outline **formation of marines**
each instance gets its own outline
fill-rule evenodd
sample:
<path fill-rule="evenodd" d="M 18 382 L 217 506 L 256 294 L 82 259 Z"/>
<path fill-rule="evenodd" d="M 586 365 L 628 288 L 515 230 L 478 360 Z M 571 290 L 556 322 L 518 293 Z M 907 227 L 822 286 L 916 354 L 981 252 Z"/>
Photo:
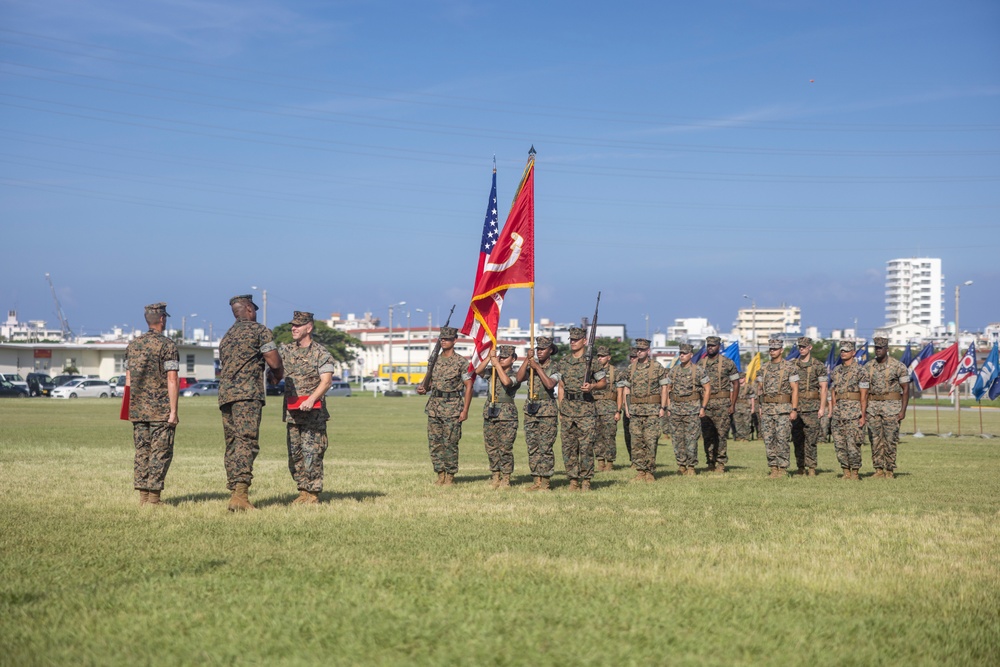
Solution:
<path fill-rule="evenodd" d="M 817 446 L 822 420 L 829 419 L 843 480 L 859 479 L 863 436 L 870 431 L 875 478 L 894 478 L 899 429 L 908 405 L 909 369 L 888 355 L 888 339 L 875 337 L 875 359 L 865 367 L 856 362 L 854 341 L 840 342 L 841 362 L 829 376 L 825 364 L 811 357 L 812 339 L 800 336 L 796 361 L 784 360 L 782 339 L 769 339 L 769 361 L 762 365 L 751 386 L 732 360 L 720 354 L 721 339 L 708 337 L 705 358 L 695 363 L 691 344 L 680 344 L 678 362 L 668 369 L 650 358 L 650 340 L 636 338 L 627 365 L 615 368 L 607 346 L 597 346 L 593 360 L 586 356 L 586 330 L 570 328 L 570 353 L 556 360 L 554 339 L 541 335 L 515 372 L 514 346 L 499 345 L 475 368 L 453 349 L 459 331 L 445 325 L 439 332 L 440 352 L 426 381 L 416 392 L 426 396 L 428 450 L 438 486 L 452 486 L 457 473 L 462 424 L 468 417 L 475 375 L 488 380 L 487 400 L 483 409 L 484 442 L 494 490 L 511 488 L 519 417 L 515 396 L 526 387 L 522 418 L 533 491 L 550 491 L 555 465 L 554 445 L 562 425 L 562 455 L 569 491 L 590 491 L 594 473 L 614 470 L 618 422 L 623 422 L 634 482 L 655 482 L 658 440 L 663 433 L 671 436 L 678 475 L 697 475 L 699 435 L 703 440 L 707 473 L 725 474 L 728 461 L 727 440 L 731 427 L 739 441 L 751 437 L 752 416 L 757 416 L 771 478 L 787 476 L 793 446 L 797 473 L 814 478 L 818 465 Z M 334 359 L 324 346 L 313 340 L 314 314 L 295 310 L 291 323 L 292 342 L 276 346 L 270 329 L 258 323 L 252 294 L 229 299 L 235 321 L 220 342 L 219 403 L 225 437 L 224 465 L 232 512 L 256 509 L 249 499 L 267 379 L 273 385 L 284 379 L 283 417 L 287 432 L 288 468 L 299 494 L 292 504 L 317 504 L 323 487 L 329 413 L 324 400 L 335 370 Z M 134 484 L 142 505 L 158 505 L 173 454 L 174 433 L 178 423 L 178 351 L 175 343 L 164 335 L 167 314 L 164 302 L 144 308 L 149 331 L 132 341 L 126 351 L 127 419 L 133 423 L 135 451 Z"/>

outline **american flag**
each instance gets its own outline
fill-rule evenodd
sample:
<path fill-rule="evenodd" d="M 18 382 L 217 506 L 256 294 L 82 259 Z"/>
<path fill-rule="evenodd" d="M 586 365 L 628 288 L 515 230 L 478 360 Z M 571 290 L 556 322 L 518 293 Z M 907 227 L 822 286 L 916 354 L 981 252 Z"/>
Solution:
<path fill-rule="evenodd" d="M 489 316 L 485 319 L 493 325 L 494 331 L 488 331 L 476 318 L 470 302 L 470 307 L 461 332 L 474 340 L 476 351 L 470 365 L 473 369 L 487 357 L 493 346 L 496 334 L 495 330 L 506 290 L 493 295 Z M 491 191 L 484 222 L 477 270 L 475 276 L 473 293 L 483 273 L 485 266 L 500 234 L 498 211 L 495 158 L 494 160 Z"/>

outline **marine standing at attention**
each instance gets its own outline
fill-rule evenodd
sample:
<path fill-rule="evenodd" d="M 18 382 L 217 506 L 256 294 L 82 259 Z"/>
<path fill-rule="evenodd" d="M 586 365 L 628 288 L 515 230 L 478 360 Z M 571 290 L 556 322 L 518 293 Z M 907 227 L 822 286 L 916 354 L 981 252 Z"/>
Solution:
<path fill-rule="evenodd" d="M 291 323 L 292 343 L 283 343 L 279 349 L 285 375 L 285 400 L 283 411 L 287 432 L 288 466 L 300 494 L 291 504 L 317 504 L 324 484 L 324 456 L 328 447 L 327 422 L 330 417 L 324 398 L 332 383 L 334 359 L 326 347 L 312 339 L 314 316 L 311 312 L 294 311 Z"/>
<path fill-rule="evenodd" d="M 160 505 L 166 475 L 173 458 L 175 428 L 178 423 L 178 387 L 179 355 L 175 342 L 163 335 L 168 315 L 165 303 L 160 302 L 145 306 L 145 317 L 149 330 L 130 342 L 125 353 L 126 381 L 130 396 L 127 418 L 132 422 L 135 451 L 134 466 L 134 488 L 140 493 L 140 504 Z"/>
<path fill-rule="evenodd" d="M 783 341 L 779 338 L 770 338 L 769 343 L 770 361 L 762 365 L 756 377 L 758 402 L 760 407 L 760 428 L 764 443 L 771 478 L 783 478 L 787 476 L 791 433 L 791 423 L 798 417 L 799 379 L 794 363 L 783 359 Z"/>
<path fill-rule="evenodd" d="M 556 364 L 557 373 L 549 374 L 553 378 L 558 377 L 561 392 L 560 419 L 562 426 L 562 450 L 566 474 L 570 481 L 569 491 L 590 491 L 594 469 L 594 444 L 597 428 L 597 412 L 592 390 L 604 389 L 608 384 L 603 370 L 592 371 L 592 378 L 587 378 L 586 331 L 579 327 L 572 327 L 569 332 L 571 353 L 560 359 Z"/>
<path fill-rule="evenodd" d="M 876 478 L 894 478 L 900 424 L 905 417 L 908 404 L 910 375 L 908 369 L 899 361 L 888 355 L 888 338 L 876 336 L 873 340 L 875 351 L 875 360 L 866 365 L 870 383 L 867 406 L 867 424 L 872 436 L 872 455 Z"/>
<path fill-rule="evenodd" d="M 259 452 L 259 430 L 262 408 L 265 402 L 264 370 L 269 367 L 272 382 L 276 384 L 283 378 L 283 366 L 271 332 L 267 327 L 256 322 L 257 305 L 253 303 L 252 295 L 239 295 L 230 299 L 231 309 L 236 320 L 221 340 L 219 346 L 220 370 L 219 403 L 222 416 L 226 444 L 225 461 L 228 488 L 232 493 L 227 509 L 232 512 L 257 509 L 249 502 L 248 490 L 252 482 L 254 461 Z"/>
<path fill-rule="evenodd" d="M 798 471 L 799 475 L 815 476 L 818 460 L 818 450 L 817 445 L 820 433 L 820 420 L 824 415 L 827 404 L 828 382 L 828 372 L 825 363 L 811 357 L 813 342 L 811 338 L 803 336 L 798 338 L 797 345 L 800 357 L 792 362 L 796 365 L 799 378 L 799 411 L 796 419 L 792 424 L 792 437 Z"/>
<path fill-rule="evenodd" d="M 680 363 L 671 367 L 667 374 L 667 416 L 671 425 L 672 441 L 679 475 L 695 476 L 698 455 L 697 442 L 701 429 L 701 419 L 704 415 L 711 391 L 710 378 L 699 364 L 692 363 L 693 348 L 691 344 L 683 343 L 679 345 Z"/>
<path fill-rule="evenodd" d="M 701 419 L 703 444 L 705 449 L 707 470 L 724 474 L 728 458 L 727 438 L 739 393 L 740 377 L 735 364 L 732 360 L 721 354 L 721 337 L 709 335 L 706 339 L 706 354 L 699 364 L 710 378 L 712 393 L 705 409 L 705 417 Z"/>
<path fill-rule="evenodd" d="M 550 480 L 554 470 L 554 446 L 558 429 L 558 408 L 555 396 L 558 380 L 550 377 L 549 373 L 554 365 L 551 356 L 556 349 L 551 337 L 536 337 L 535 350 L 527 350 L 526 361 L 518 369 L 517 382 L 528 387 L 528 395 L 524 405 L 524 430 L 529 460 L 529 466 L 534 482 L 529 491 L 550 491 Z"/>
<path fill-rule="evenodd" d="M 472 396 L 474 376 L 469 369 L 469 360 L 454 351 L 458 330 L 454 327 L 442 326 L 439 333 L 440 351 L 432 372 L 429 389 L 425 389 L 423 385 L 418 386 L 417 393 L 422 395 L 430 394 L 424 411 L 428 418 L 427 434 L 430 457 L 437 476 L 434 485 L 451 486 L 458 469 L 459 457 L 459 443 L 462 432 L 462 423 L 467 419 Z"/>
<path fill-rule="evenodd" d="M 666 413 L 666 380 L 664 367 L 649 358 L 650 341 L 646 339 L 635 339 L 638 356 L 636 361 L 619 381 L 618 386 L 625 389 L 630 406 L 632 439 L 632 457 L 638 473 L 632 482 L 653 482 L 656 463 L 657 446 L 661 428 L 661 419 Z M 623 405 L 618 405 L 620 411 Z"/>
<path fill-rule="evenodd" d="M 861 467 L 861 446 L 864 438 L 869 382 L 865 368 L 859 365 L 855 357 L 855 341 L 843 340 L 840 344 L 840 352 L 841 364 L 834 369 L 832 379 L 832 391 L 833 437 L 838 460 L 842 469 L 842 480 L 860 480 L 859 471 Z"/>
<path fill-rule="evenodd" d="M 617 369 L 610 363 L 611 357 L 610 349 L 604 344 L 596 347 L 596 368 L 606 374 L 607 385 L 603 389 L 591 391 L 594 397 L 597 414 L 597 425 L 594 451 L 597 471 L 611 471 L 617 454 L 616 446 L 617 424 L 616 417 L 618 388 L 616 387 Z"/>
<path fill-rule="evenodd" d="M 491 472 L 491 487 L 495 489 L 502 488 L 509 488 L 514 467 L 513 446 L 518 431 L 518 413 L 514 400 L 519 384 L 511 372 L 513 364 L 517 358 L 513 345 L 501 345 L 490 349 L 488 358 L 483 360 L 476 369 L 476 373 L 489 382 L 486 401 L 483 411 L 483 424 L 484 442 Z"/>

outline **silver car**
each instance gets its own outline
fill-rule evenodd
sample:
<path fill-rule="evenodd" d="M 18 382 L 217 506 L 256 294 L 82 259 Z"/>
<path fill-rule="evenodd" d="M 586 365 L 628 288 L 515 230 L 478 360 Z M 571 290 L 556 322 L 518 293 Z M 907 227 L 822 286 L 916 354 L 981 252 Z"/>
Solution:
<path fill-rule="evenodd" d="M 350 397 L 352 393 L 351 385 L 347 382 L 334 380 L 325 395 L 330 397 L 337 396 L 343 396 Z"/>
<path fill-rule="evenodd" d="M 106 381 L 94 378 L 84 378 L 71 381 L 52 390 L 51 397 L 53 398 L 72 399 L 86 397 L 109 398 L 112 394 L 112 389 L 109 383 Z"/>
<path fill-rule="evenodd" d="M 219 391 L 219 383 L 214 381 L 205 381 L 203 382 L 198 382 L 185 388 L 181 393 L 182 396 L 188 397 L 204 395 L 218 395 Z"/>

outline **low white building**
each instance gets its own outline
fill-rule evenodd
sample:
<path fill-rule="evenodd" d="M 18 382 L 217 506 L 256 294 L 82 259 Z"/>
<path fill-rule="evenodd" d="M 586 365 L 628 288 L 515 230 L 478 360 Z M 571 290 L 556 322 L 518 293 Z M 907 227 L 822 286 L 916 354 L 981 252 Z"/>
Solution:
<path fill-rule="evenodd" d="M 681 342 L 701 343 L 709 336 L 718 335 L 717 329 L 708 322 L 707 318 L 696 317 L 694 318 L 676 318 L 672 326 L 667 327 L 666 335 L 666 339 Z"/>
<path fill-rule="evenodd" d="M 801 308 L 794 306 L 787 306 L 783 304 L 778 308 L 746 308 L 738 310 L 738 317 L 734 325 L 733 335 L 737 337 L 743 346 L 766 345 L 767 339 L 773 335 L 801 335 Z"/>
<path fill-rule="evenodd" d="M 31 320 L 27 322 L 18 322 L 16 310 L 9 310 L 6 321 L 0 323 L 0 339 L 9 342 L 57 341 L 63 341 L 63 335 L 61 329 L 53 329 L 46 326 L 46 320 Z"/>
<path fill-rule="evenodd" d="M 888 338 L 890 347 L 905 347 L 907 343 L 921 341 L 931 335 L 931 328 L 924 325 L 913 323 L 904 323 L 895 325 L 888 325 L 875 329 L 874 336 Z"/>
<path fill-rule="evenodd" d="M 81 375 L 98 377 L 106 380 L 124 373 L 124 360 L 127 343 L 96 343 L 92 344 L 60 343 L 35 343 L 31 344 L 1 343 L 0 348 L 0 372 L 25 374 L 33 372 L 40 372 L 53 376 L 61 374 L 65 368 L 75 367 Z M 215 351 L 213 347 L 187 344 L 179 344 L 180 376 L 201 379 L 211 379 L 215 377 Z"/>

